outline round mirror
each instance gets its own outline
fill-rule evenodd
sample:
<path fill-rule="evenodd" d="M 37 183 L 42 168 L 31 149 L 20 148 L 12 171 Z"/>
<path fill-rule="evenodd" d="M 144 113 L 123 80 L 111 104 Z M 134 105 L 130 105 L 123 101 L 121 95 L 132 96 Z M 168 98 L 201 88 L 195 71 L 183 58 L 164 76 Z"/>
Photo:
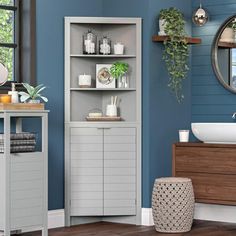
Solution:
<path fill-rule="evenodd" d="M 212 62 L 213 68 L 217 78 L 224 87 L 232 92 L 236 93 L 236 14 L 226 20 L 221 26 L 217 32 L 213 42 L 212 49 Z"/>
<path fill-rule="evenodd" d="M 0 62 L 0 86 L 6 83 L 6 82 L 8 78 L 8 71 L 6 67 L 2 64 Z"/>

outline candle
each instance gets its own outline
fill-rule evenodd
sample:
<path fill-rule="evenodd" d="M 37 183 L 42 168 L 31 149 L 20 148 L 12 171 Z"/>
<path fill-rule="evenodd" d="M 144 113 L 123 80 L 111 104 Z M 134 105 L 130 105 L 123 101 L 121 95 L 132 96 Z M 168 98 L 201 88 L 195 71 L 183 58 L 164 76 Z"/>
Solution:
<path fill-rule="evenodd" d="M 1 95 L 0 99 L 1 103 L 11 103 L 11 96 L 6 94 L 7 95 Z"/>
<path fill-rule="evenodd" d="M 83 88 L 83 87 L 87 88 L 85 87 L 91 87 L 91 75 L 82 74 L 84 75 L 79 75 L 78 80 L 79 87 Z"/>
<path fill-rule="evenodd" d="M 124 53 L 124 45 L 120 43 L 116 43 L 114 46 L 114 54 L 119 55 L 125 54 Z"/>

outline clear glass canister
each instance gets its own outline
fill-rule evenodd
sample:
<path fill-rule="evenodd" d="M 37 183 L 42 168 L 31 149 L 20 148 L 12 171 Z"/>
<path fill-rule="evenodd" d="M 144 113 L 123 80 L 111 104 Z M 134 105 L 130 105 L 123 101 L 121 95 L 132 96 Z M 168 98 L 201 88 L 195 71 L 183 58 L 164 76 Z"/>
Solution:
<path fill-rule="evenodd" d="M 83 35 L 83 54 L 96 54 L 97 42 L 97 37 L 90 29 L 88 32 Z"/>
<path fill-rule="evenodd" d="M 104 36 L 100 41 L 99 39 L 99 53 L 104 55 L 108 55 L 111 54 L 111 41 L 108 37 Z"/>

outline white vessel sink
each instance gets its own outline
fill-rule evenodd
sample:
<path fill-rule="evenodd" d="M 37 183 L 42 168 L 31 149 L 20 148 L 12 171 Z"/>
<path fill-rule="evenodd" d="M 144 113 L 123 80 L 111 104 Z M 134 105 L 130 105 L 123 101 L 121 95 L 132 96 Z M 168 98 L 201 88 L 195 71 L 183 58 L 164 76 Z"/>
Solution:
<path fill-rule="evenodd" d="M 191 125 L 192 131 L 195 137 L 201 141 L 205 143 L 213 143 L 232 144 L 236 144 L 236 123 L 192 123 Z"/>

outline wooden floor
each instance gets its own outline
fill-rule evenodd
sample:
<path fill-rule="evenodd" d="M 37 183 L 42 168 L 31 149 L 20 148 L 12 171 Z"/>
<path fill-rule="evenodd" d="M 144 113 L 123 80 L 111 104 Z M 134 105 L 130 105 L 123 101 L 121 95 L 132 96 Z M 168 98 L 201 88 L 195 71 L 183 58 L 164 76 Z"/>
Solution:
<path fill-rule="evenodd" d="M 167 234 L 159 233 L 155 231 L 154 227 L 139 226 L 120 224 L 116 224 L 104 222 L 98 223 L 88 224 L 79 226 L 75 226 L 68 228 L 60 228 L 49 230 L 49 236 L 143 236 L 178 236 L 182 235 L 193 236 L 199 235 L 200 236 L 236 236 L 236 224 L 223 223 L 203 221 L 194 221 L 193 227 L 191 231 L 187 233 L 177 234 Z M 42 234 L 39 231 L 34 233 L 28 233 L 22 234 L 25 236 L 37 236 Z"/>

